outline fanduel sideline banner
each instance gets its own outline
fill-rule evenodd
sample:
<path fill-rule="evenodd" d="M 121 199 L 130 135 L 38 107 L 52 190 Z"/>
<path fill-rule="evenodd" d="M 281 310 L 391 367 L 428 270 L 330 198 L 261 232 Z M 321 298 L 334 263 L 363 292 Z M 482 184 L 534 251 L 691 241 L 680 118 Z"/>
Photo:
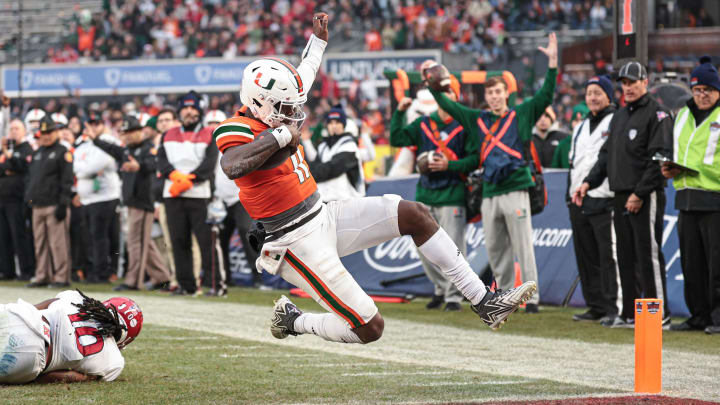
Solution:
<path fill-rule="evenodd" d="M 2 76 L 2 83 L 5 94 L 17 98 L 21 82 L 24 97 L 84 95 L 137 94 L 183 92 L 192 89 L 199 91 L 238 91 L 244 68 L 254 59 L 245 58 L 228 61 L 224 60 L 210 60 L 175 62 L 160 62 L 142 61 L 103 63 L 83 65 L 54 65 L 50 64 L 25 66 L 20 76 L 16 67 L 3 67 Z"/>
<path fill-rule="evenodd" d="M 53 97 L 58 96 L 166 93 L 181 93 L 193 89 L 199 92 L 239 92 L 243 69 L 257 57 L 240 57 L 235 59 L 210 58 L 176 61 L 156 60 L 107 62 L 86 64 L 28 64 L 20 73 L 17 65 L 2 67 L 2 87 L 6 95 L 13 98 L 18 97 L 21 86 L 23 97 Z M 429 58 L 440 62 L 442 54 L 440 50 L 415 51 L 338 53 L 328 53 L 324 55 L 323 70 L 332 74 L 341 87 L 347 87 L 356 79 L 362 81 L 373 80 L 378 87 L 388 87 L 389 81 L 383 77 L 383 70 L 417 70 L 421 63 Z M 297 55 L 283 57 L 296 65 L 300 62 Z"/>
<path fill-rule="evenodd" d="M 553 170 L 545 173 L 548 191 L 549 203 L 542 213 L 533 217 L 533 236 L 538 273 L 541 304 L 562 305 L 577 276 L 577 269 L 568 212 L 565 200 L 567 170 Z M 426 276 L 412 277 L 424 274 L 417 251 L 410 237 L 402 237 L 384 243 L 376 247 L 347 256 L 341 260 L 361 286 L 370 293 L 432 295 L 434 289 Z M 683 280 L 680 263 L 679 243 L 676 229 L 677 212 L 674 208 L 674 188 L 667 186 L 667 202 L 664 231 L 662 239 L 667 271 L 667 290 L 670 308 L 673 315 L 687 316 L 688 312 L 684 301 Z M 398 194 L 409 201 L 414 199 L 417 174 L 399 179 L 378 179 L 369 186 L 367 196 L 379 196 L 385 194 Z M 466 234 L 468 260 L 475 271 L 479 272 L 488 264 L 484 243 L 484 234 L 481 223 L 467 225 Z M 573 306 L 584 306 L 581 289 L 579 284 L 569 302 Z"/>

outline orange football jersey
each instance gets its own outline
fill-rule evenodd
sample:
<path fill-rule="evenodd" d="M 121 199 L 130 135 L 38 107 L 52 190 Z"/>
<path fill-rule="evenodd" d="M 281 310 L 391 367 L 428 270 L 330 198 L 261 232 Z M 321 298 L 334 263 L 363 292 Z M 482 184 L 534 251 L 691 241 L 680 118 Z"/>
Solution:
<path fill-rule="evenodd" d="M 254 219 L 267 218 L 281 213 L 297 205 L 309 197 L 317 190 L 317 186 L 304 159 L 304 150 L 300 144 L 296 153 L 292 155 L 282 164 L 274 168 L 266 170 L 256 170 L 249 174 L 234 180 L 239 189 L 239 198 L 249 215 Z M 266 124 L 252 118 L 236 115 L 221 123 L 213 132 L 214 139 L 221 153 L 231 147 L 245 144 L 254 141 L 256 136 L 269 128 Z"/>

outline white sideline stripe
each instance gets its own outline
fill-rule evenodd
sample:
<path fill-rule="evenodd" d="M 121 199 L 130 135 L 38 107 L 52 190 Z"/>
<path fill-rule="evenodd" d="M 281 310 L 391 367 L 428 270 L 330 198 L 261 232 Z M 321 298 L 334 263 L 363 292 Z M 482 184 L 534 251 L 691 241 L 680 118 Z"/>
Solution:
<path fill-rule="evenodd" d="M 322 356 L 319 354 L 280 354 L 276 353 L 270 354 L 226 354 L 224 353 L 219 355 L 219 357 L 224 358 L 276 358 L 280 357 L 285 358 L 310 358 Z"/>
<path fill-rule="evenodd" d="M 195 337 L 197 338 L 189 337 L 161 337 L 155 338 L 151 337 L 147 339 L 159 340 L 168 341 L 168 340 L 173 341 L 187 341 L 208 340 L 216 340 L 220 339 L 216 336 L 209 336 L 205 337 Z"/>
<path fill-rule="evenodd" d="M 352 377 L 363 376 L 378 376 L 401 375 L 439 375 L 454 374 L 458 371 L 429 371 L 425 372 L 423 371 L 417 372 L 395 371 L 390 372 L 372 372 L 350 373 L 343 373 L 342 376 Z"/>
<path fill-rule="evenodd" d="M 507 334 L 504 330 L 492 332 L 478 321 L 478 330 L 473 330 L 415 322 L 386 317 L 385 332 L 380 341 L 367 345 L 355 345 L 330 343 L 313 336 L 303 336 L 277 340 L 270 335 L 269 328 L 272 311 L 271 299 L 266 306 L 260 306 L 176 297 L 151 297 L 128 293 L 142 308 L 145 321 L 150 324 L 217 334 L 266 344 L 355 357 L 361 359 L 449 369 L 496 375 L 500 379 L 507 378 L 546 379 L 568 384 L 575 384 L 599 388 L 631 396 L 634 379 L 634 346 L 629 344 L 590 343 L 569 339 L 555 339 Z M 720 355 L 694 353 L 686 350 L 666 349 L 663 353 L 663 395 L 720 401 Z M 1 302 L 15 302 L 19 297 L 31 302 L 41 302 L 57 292 L 20 288 L 0 287 Z M 536 393 L 531 399 L 574 397 Z M 98 299 L 106 299 L 115 295 L 109 292 L 92 295 Z M 511 316 L 505 328 L 511 328 L 518 320 Z M 452 345 L 448 344 L 448 336 L 452 337 Z M 141 334 L 139 339 L 152 338 Z M 299 300 L 300 308 L 306 301 Z M 513 399 L 508 394 L 503 400 Z M 481 398 L 486 402 L 493 398 Z"/>
<path fill-rule="evenodd" d="M 379 362 L 371 363 L 354 362 L 350 363 L 325 363 L 311 364 L 303 365 L 303 367 L 311 367 L 322 368 L 337 367 L 354 368 L 374 366 L 382 366 L 385 364 Z"/>
<path fill-rule="evenodd" d="M 508 381 L 486 382 L 471 382 L 473 381 L 465 382 L 454 382 L 450 381 L 444 382 L 438 382 L 419 384 L 413 384 L 413 386 L 418 387 L 426 387 L 449 386 L 476 385 L 492 385 L 490 386 L 499 385 L 524 384 L 529 382 L 529 380 L 519 380 L 517 381 Z"/>

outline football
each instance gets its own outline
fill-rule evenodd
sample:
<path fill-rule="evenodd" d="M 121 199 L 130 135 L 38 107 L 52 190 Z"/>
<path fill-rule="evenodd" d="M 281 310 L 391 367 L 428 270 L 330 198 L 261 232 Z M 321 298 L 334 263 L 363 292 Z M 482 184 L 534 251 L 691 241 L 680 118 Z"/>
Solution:
<path fill-rule="evenodd" d="M 289 157 L 297 151 L 297 146 L 290 144 L 282 148 L 269 157 L 257 170 L 266 170 L 274 168 L 280 165 L 286 161 Z M 255 142 L 256 141 L 265 137 L 266 136 L 271 136 L 271 129 L 267 129 L 269 130 L 264 131 L 255 138 Z"/>
<path fill-rule="evenodd" d="M 445 66 L 436 63 L 436 64 L 430 66 L 423 70 L 422 74 L 426 81 L 428 87 L 435 91 L 440 91 L 444 92 L 448 91 L 451 81 L 449 72 Z"/>
<path fill-rule="evenodd" d="M 434 151 L 427 151 L 420 154 L 416 159 L 416 167 L 419 174 L 425 175 L 430 173 L 429 164 L 430 159 L 434 159 L 433 158 Z"/>

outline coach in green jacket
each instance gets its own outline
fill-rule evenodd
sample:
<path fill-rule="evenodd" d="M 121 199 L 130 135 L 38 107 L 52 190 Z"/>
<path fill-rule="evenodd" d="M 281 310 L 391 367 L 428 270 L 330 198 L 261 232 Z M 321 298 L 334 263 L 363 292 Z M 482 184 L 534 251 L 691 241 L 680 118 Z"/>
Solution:
<path fill-rule="evenodd" d="M 671 330 L 704 330 L 710 334 L 720 334 L 720 146 L 720 79 L 718 72 L 707 57 L 700 59 L 701 63 L 691 74 L 692 98 L 678 114 L 674 125 L 673 136 L 673 160 L 681 165 L 697 170 L 697 175 L 666 165 L 661 168 L 665 178 L 674 178 L 673 184 L 676 189 L 675 207 L 679 210 L 678 229 L 684 285 L 685 298 L 691 317 L 683 323 L 671 326 Z"/>
<path fill-rule="evenodd" d="M 491 111 L 470 109 L 449 99 L 441 92 L 431 91 L 440 107 L 446 111 L 468 131 L 470 136 L 478 137 L 481 143 L 480 152 L 480 165 L 483 171 L 483 200 L 481 209 L 485 240 L 489 261 L 499 287 L 504 290 L 514 287 L 514 264 L 517 257 L 521 269 L 523 282 L 537 281 L 537 270 L 533 245 L 530 203 L 528 190 L 534 183 L 528 163 L 523 154 L 525 144 L 532 141 L 532 128 L 553 99 L 557 72 L 557 42 L 555 34 L 550 33 L 548 48 L 538 48 L 549 57 L 548 69 L 543 86 L 535 96 L 515 108 L 508 107 L 508 86 L 501 77 L 491 77 L 485 83 L 485 99 Z M 538 311 L 539 291 L 527 304 L 526 311 L 532 313 Z"/>

